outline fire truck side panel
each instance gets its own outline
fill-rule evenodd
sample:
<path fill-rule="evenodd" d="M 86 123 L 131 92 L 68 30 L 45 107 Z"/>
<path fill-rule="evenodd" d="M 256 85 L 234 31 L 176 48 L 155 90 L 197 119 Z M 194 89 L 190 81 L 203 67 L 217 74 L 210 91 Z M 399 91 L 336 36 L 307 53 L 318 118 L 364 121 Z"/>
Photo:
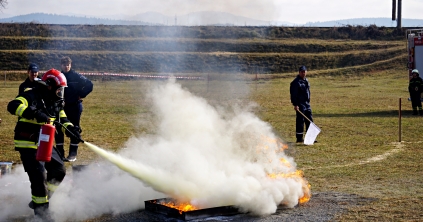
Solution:
<path fill-rule="evenodd" d="M 415 49 L 415 68 L 419 70 L 419 71 L 422 70 L 423 72 L 423 46 L 416 46 Z"/>

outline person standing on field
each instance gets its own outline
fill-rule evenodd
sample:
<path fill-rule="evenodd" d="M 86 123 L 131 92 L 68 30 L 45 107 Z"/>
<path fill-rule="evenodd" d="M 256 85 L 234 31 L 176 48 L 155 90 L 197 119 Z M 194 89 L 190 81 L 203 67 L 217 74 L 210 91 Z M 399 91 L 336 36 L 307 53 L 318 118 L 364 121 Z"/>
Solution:
<path fill-rule="evenodd" d="M 20 84 L 19 89 L 19 94 L 23 93 L 23 92 L 29 88 L 31 88 L 35 87 L 37 83 L 33 80 L 36 79 L 38 77 L 39 69 L 38 65 L 31 63 L 28 68 L 27 73 L 28 71 L 28 76 L 24 82 Z"/>
<path fill-rule="evenodd" d="M 71 70 L 71 66 L 72 60 L 68 56 L 61 58 L 61 69 L 67 80 L 68 87 L 65 90 L 64 102 L 65 102 L 64 110 L 68 118 L 77 129 L 79 129 L 80 134 L 82 131 L 80 125 L 80 120 L 83 109 L 82 103 L 82 99 L 86 97 L 93 89 L 93 83 L 85 77 L 72 69 Z M 69 148 L 69 154 L 65 161 L 69 161 L 71 162 L 75 161 L 77 156 L 78 146 L 79 141 L 71 138 Z M 56 143 L 57 149 L 61 152 L 65 153 L 64 148 L 64 137 L 63 133 L 59 131 L 56 135 Z"/>
<path fill-rule="evenodd" d="M 57 131 L 66 131 L 66 135 L 73 138 L 74 141 L 82 142 L 79 132 L 68 120 L 63 110 L 63 97 L 64 89 L 67 85 L 65 76 L 57 70 L 51 69 L 44 74 L 41 80 L 36 80 L 37 85 L 20 94 L 13 100 L 8 103 L 7 108 L 8 112 L 19 117 L 14 130 L 14 138 L 15 150 L 19 152 L 23 167 L 29 178 L 31 191 L 32 199 L 28 206 L 34 210 L 34 214 L 42 220 L 39 221 L 51 221 L 49 210 L 49 200 L 66 175 L 66 169 L 59 153 L 53 147 L 50 161 L 40 161 L 36 158 L 38 147 L 40 141 L 46 141 L 45 137 L 41 138 L 40 130 L 43 124 L 55 125 Z"/>
<path fill-rule="evenodd" d="M 410 94 L 411 101 L 412 103 L 413 115 L 419 115 L 417 114 L 423 115 L 422 105 L 421 98 L 421 94 L 423 91 L 423 81 L 421 77 L 419 77 L 419 72 L 417 69 L 413 69 L 415 70 L 412 70 L 412 77 L 410 80 L 408 89 Z"/>
<path fill-rule="evenodd" d="M 307 69 L 304 65 L 299 68 L 299 73 L 295 79 L 291 82 L 290 87 L 290 98 L 296 112 L 296 142 L 299 143 L 304 142 L 303 136 L 304 134 L 304 123 L 307 131 L 310 125 L 310 121 L 313 121 L 312 114 L 312 110 L 310 104 L 310 85 L 306 77 Z M 303 113 L 308 119 L 308 120 L 302 115 Z"/>

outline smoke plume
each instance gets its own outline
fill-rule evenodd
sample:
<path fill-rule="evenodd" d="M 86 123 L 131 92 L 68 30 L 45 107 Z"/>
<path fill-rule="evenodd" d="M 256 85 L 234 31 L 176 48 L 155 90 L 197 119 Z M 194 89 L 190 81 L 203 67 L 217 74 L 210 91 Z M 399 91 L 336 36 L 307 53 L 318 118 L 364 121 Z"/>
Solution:
<path fill-rule="evenodd" d="M 49 202 L 55 220 L 59 221 L 88 219 L 107 213 L 117 214 L 136 210 L 142 208 L 145 200 L 169 197 L 188 202 L 200 208 L 204 208 L 228 205 L 235 205 L 242 210 L 258 215 L 267 215 L 275 212 L 279 203 L 291 207 L 295 206 L 303 195 L 302 184 L 297 178 L 284 177 L 270 179 L 269 174 L 287 174 L 295 171 L 295 162 L 281 150 L 281 141 L 272 131 L 271 126 L 257 117 L 247 108 L 234 107 L 230 113 L 221 107 L 217 108 L 209 104 L 205 99 L 195 96 L 173 80 L 152 88 L 148 96 L 153 105 L 152 109 L 159 123 L 155 135 L 141 135 L 130 139 L 117 155 L 97 148 L 101 152 L 115 163 L 119 168 L 106 161 L 92 163 L 81 171 L 66 177 Z M 13 174 L 0 180 L 15 184 L 7 190 L 0 189 L 0 199 L 8 198 L 15 201 L 12 207 L 8 201 L 0 202 L 0 220 L 13 216 L 32 213 L 27 205 L 30 200 L 29 182 L 21 167 L 18 167 Z M 281 163 L 280 158 L 286 159 L 286 163 Z"/>

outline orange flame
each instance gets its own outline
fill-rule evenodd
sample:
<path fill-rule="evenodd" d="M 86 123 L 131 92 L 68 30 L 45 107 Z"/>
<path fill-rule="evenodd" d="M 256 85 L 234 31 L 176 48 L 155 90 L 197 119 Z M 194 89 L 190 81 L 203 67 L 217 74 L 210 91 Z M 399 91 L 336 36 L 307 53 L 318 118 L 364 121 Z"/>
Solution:
<path fill-rule="evenodd" d="M 293 178 L 300 181 L 302 185 L 303 192 L 303 196 L 300 198 L 299 199 L 299 203 L 301 204 L 305 203 L 309 201 L 311 197 L 311 186 L 308 182 L 304 177 L 304 175 L 303 171 L 299 170 L 294 171 L 296 172 L 286 173 L 277 173 L 279 174 L 274 173 L 268 174 L 268 177 L 272 178 L 270 179 L 285 178 Z"/>
<path fill-rule="evenodd" d="M 171 208 L 177 209 L 181 215 L 184 212 L 196 210 L 199 209 L 194 206 L 188 203 L 178 203 L 172 202 L 168 201 L 170 202 L 163 202 L 157 203 Z"/>
<path fill-rule="evenodd" d="M 292 166 L 285 158 L 281 158 L 280 161 L 281 163 L 288 167 L 292 167 Z"/>

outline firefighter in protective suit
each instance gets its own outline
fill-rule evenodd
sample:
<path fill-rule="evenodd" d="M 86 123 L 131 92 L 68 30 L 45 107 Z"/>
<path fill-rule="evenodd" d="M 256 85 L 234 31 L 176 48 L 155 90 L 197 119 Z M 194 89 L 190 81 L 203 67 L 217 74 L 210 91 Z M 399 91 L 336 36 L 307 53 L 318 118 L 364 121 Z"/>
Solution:
<path fill-rule="evenodd" d="M 46 220 L 50 217 L 48 210 L 49 204 L 49 199 L 55 190 L 65 177 L 66 171 L 63 161 L 63 153 L 58 153 L 54 147 L 50 162 L 42 162 L 36 160 L 36 155 L 41 124 L 54 124 L 57 130 L 61 130 L 65 132 L 67 136 L 77 138 L 81 141 L 79 131 L 69 122 L 63 109 L 63 105 L 64 87 L 67 87 L 67 82 L 65 77 L 59 70 L 51 69 L 44 74 L 41 79 L 35 87 L 20 94 L 13 100 L 8 103 L 7 110 L 12 114 L 18 116 L 18 121 L 15 127 L 14 144 L 15 142 L 15 150 L 19 152 L 24 169 L 27 172 L 31 185 L 32 200 L 28 206 L 34 209 L 34 214 Z"/>
<path fill-rule="evenodd" d="M 412 103 L 413 115 L 418 115 L 418 111 L 420 115 L 423 115 L 422 105 L 421 98 L 421 94 L 423 91 L 423 82 L 422 78 L 419 77 L 419 72 L 417 69 L 413 69 L 415 70 L 412 70 L 412 77 L 410 80 L 409 84 L 409 88 L 410 98 Z"/>

